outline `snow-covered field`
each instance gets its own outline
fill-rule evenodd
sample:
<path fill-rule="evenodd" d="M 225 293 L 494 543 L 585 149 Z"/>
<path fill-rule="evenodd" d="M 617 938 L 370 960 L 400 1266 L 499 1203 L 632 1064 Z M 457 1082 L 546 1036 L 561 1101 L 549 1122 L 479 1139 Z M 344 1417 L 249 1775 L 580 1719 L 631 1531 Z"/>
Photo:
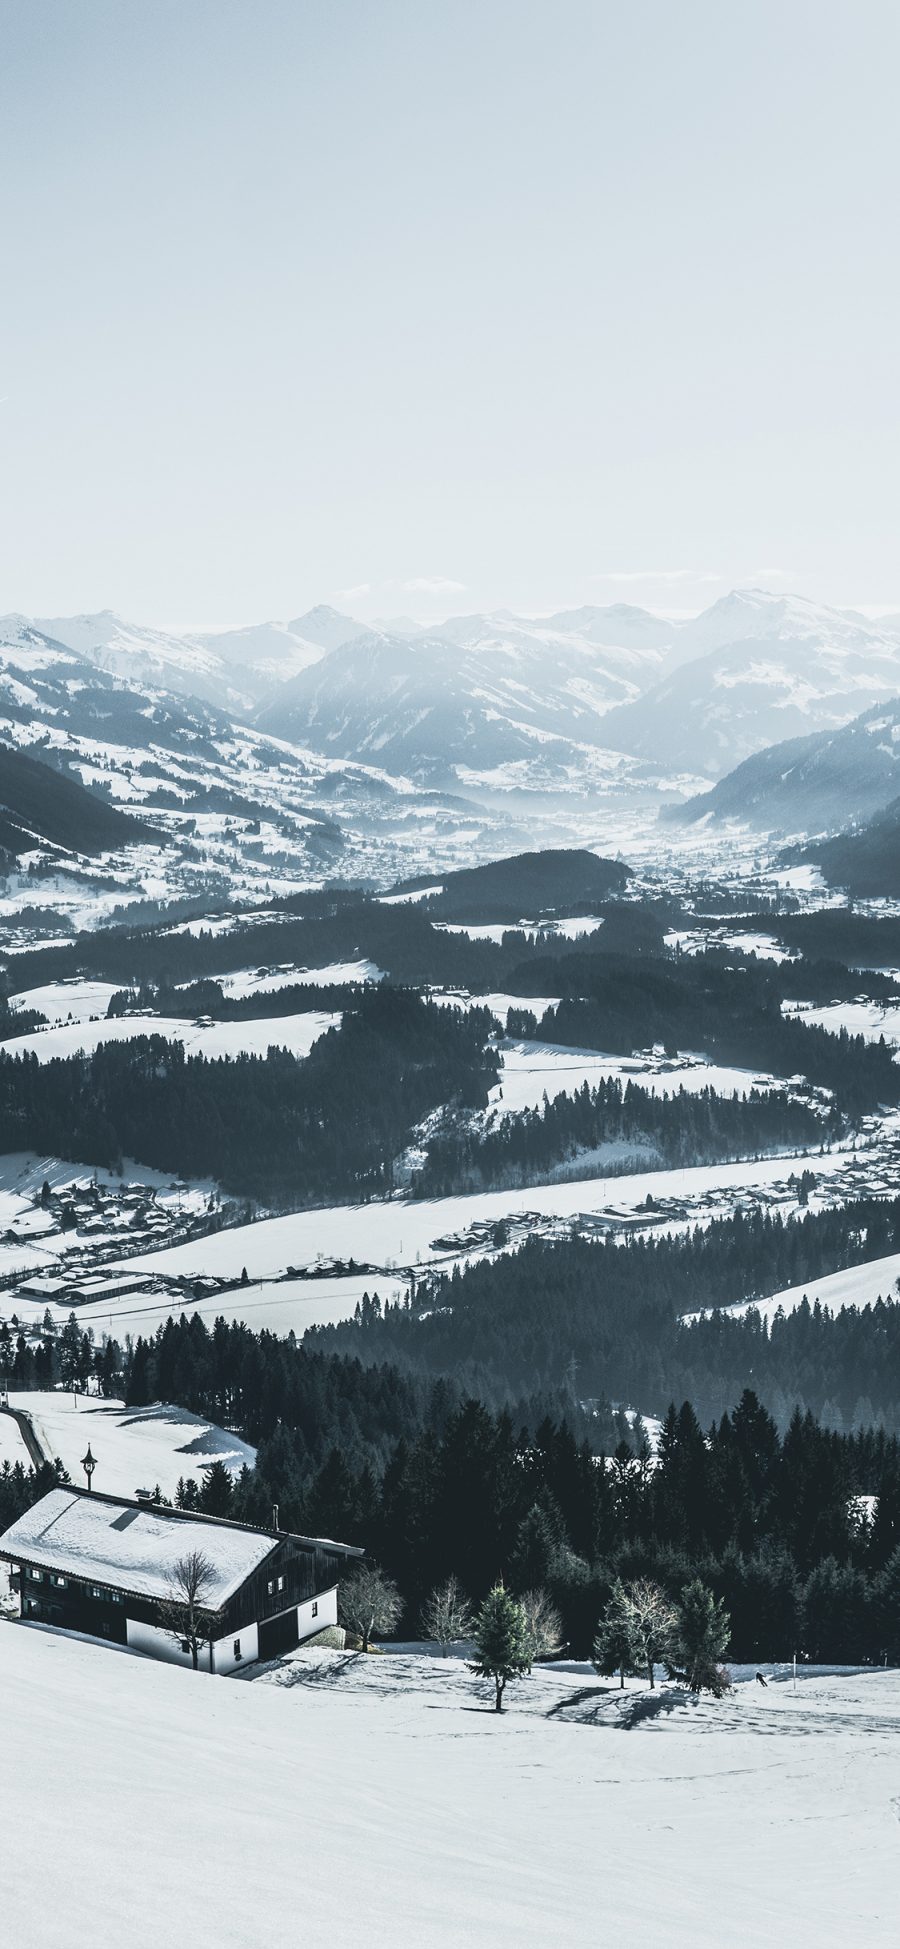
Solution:
<path fill-rule="evenodd" d="M 832 1034 L 839 1035 L 842 1029 L 852 1036 L 862 1036 L 866 1041 L 877 1042 L 883 1037 L 888 1045 L 900 1046 L 900 1003 L 881 1003 L 862 999 L 852 1002 L 842 1002 L 818 1006 L 801 1003 L 784 1003 L 784 1013 L 800 1015 L 805 1023 L 822 1027 Z"/>
<path fill-rule="evenodd" d="M 786 1183 L 796 1160 L 776 1157 L 720 1165 L 644 1172 L 612 1180 L 581 1180 L 565 1184 L 418 1201 L 399 1199 L 308 1210 L 237 1227 L 128 1261 L 130 1268 L 156 1271 L 167 1276 L 213 1274 L 229 1277 L 246 1264 L 251 1279 L 271 1278 L 293 1266 L 314 1268 L 318 1259 L 349 1260 L 386 1269 L 457 1260 L 470 1234 L 477 1250 L 475 1234 L 501 1220 L 542 1219 L 547 1226 L 585 1216 L 614 1225 L 633 1216 L 648 1198 L 676 1203 L 697 1223 L 714 1211 L 731 1208 L 735 1197 L 755 1191 L 795 1205 Z M 837 1149 L 814 1160 L 816 1172 L 826 1177 L 846 1167 L 849 1153 Z"/>
<path fill-rule="evenodd" d="M 12 1004 L 18 1011 L 37 1010 L 47 1018 L 48 1024 L 52 1027 L 71 1021 L 78 1023 L 106 1016 L 110 999 L 117 989 L 114 983 L 80 978 L 48 984 L 18 993 L 12 998 Z"/>
<path fill-rule="evenodd" d="M 241 1439 L 181 1407 L 157 1403 L 147 1407 L 126 1408 L 123 1402 L 60 1392 L 16 1391 L 9 1393 L 12 1407 L 26 1410 L 40 1446 L 50 1459 L 60 1458 L 74 1484 L 85 1486 L 81 1462 L 89 1444 L 98 1466 L 93 1486 L 109 1494 L 133 1497 L 137 1488 L 159 1488 L 171 1500 L 180 1477 L 201 1480 L 203 1467 L 220 1458 L 234 1474 L 255 1462 L 255 1450 Z"/>
<path fill-rule="evenodd" d="M 759 1316 L 770 1321 L 779 1309 L 787 1313 L 794 1311 L 806 1298 L 812 1306 L 818 1301 L 834 1313 L 851 1306 L 862 1307 L 874 1303 L 878 1299 L 897 1301 L 900 1276 L 900 1253 L 895 1253 L 828 1275 L 807 1280 L 801 1285 L 783 1290 L 752 1303 Z M 750 1310 L 751 1301 L 725 1309 L 731 1316 L 742 1316 Z"/>
<path fill-rule="evenodd" d="M 0 1468 L 7 1460 L 12 1467 L 18 1461 L 26 1470 L 31 1466 L 29 1454 L 18 1424 L 12 1416 L 5 1413 L 0 1413 Z"/>
<path fill-rule="evenodd" d="M 726 928 L 696 928 L 687 930 L 670 930 L 664 937 L 666 946 L 690 954 L 703 953 L 712 948 L 723 948 L 779 962 L 793 958 L 792 951 L 785 949 L 774 936 L 762 932 L 746 933 Z"/>
<path fill-rule="evenodd" d="M 354 961 L 330 964 L 317 968 L 283 966 L 273 970 L 248 968 L 215 978 L 227 996 L 241 997 L 250 994 L 272 993 L 291 986 L 333 986 L 346 984 L 375 982 L 384 979 L 383 972 L 370 960 L 363 958 Z"/>
<path fill-rule="evenodd" d="M 315 1041 L 329 1029 L 340 1024 L 341 1013 L 314 1012 L 233 1022 L 211 1022 L 146 1015 L 132 1015 L 96 1021 L 86 1020 L 38 1031 L 0 1043 L 0 1052 L 15 1054 L 34 1053 L 41 1062 L 82 1052 L 90 1054 L 103 1043 L 126 1041 L 142 1035 L 158 1035 L 183 1044 L 187 1052 L 211 1058 L 251 1054 L 264 1056 L 270 1047 L 284 1048 L 300 1058 L 308 1055 Z"/>
<path fill-rule="evenodd" d="M 545 1669 L 510 1691 L 508 1710 L 498 1719 L 459 1660 L 389 1655 L 367 1659 L 303 1653 L 282 1669 L 281 1682 L 213 1679 L 38 1627 L 0 1623 L 0 1775 L 16 1829 L 0 1873 L 8 1939 L 38 1938 L 42 1949 L 113 1948 L 126 1921 L 131 1949 L 177 1939 L 197 1949 L 243 1949 L 300 1939 L 351 1949 L 577 1949 L 624 1941 L 657 1949 L 894 1949 L 900 1893 L 897 1768 L 900 1678 L 894 1671 L 804 1680 L 797 1688 L 741 1686 L 722 1704 L 681 1705 L 628 1732 L 619 1727 L 617 1690 L 583 1669 Z"/>
<path fill-rule="evenodd" d="M 292 1330 L 300 1336 L 307 1327 L 335 1323 L 351 1316 L 364 1293 L 377 1291 L 382 1300 L 403 1298 L 408 1286 L 399 1274 L 380 1271 L 374 1274 L 255 1281 L 232 1290 L 199 1297 L 176 1290 L 137 1291 L 114 1299 L 80 1304 L 76 1315 L 81 1328 L 92 1327 L 97 1338 L 111 1331 L 119 1340 L 127 1333 L 149 1337 L 170 1317 L 198 1314 L 210 1328 L 218 1317 L 245 1322 L 253 1331 L 267 1330 L 284 1335 Z M 36 1327 L 43 1319 L 46 1302 L 16 1295 L 14 1304 L 19 1319 Z M 60 1325 L 64 1323 L 70 1309 L 67 1305 L 50 1308 Z"/>
<path fill-rule="evenodd" d="M 434 922 L 435 927 L 441 931 L 466 935 L 471 939 L 500 943 L 507 932 L 521 932 L 531 940 L 556 937 L 573 940 L 595 933 L 603 924 L 603 918 L 585 917 L 539 922 L 525 920 L 513 923 Z"/>
<path fill-rule="evenodd" d="M 511 1113 L 540 1106 L 544 1093 L 551 1099 L 561 1092 L 572 1094 L 587 1084 L 592 1088 L 607 1078 L 619 1078 L 625 1085 L 629 1080 L 656 1095 L 699 1092 L 706 1087 L 725 1095 L 742 1094 L 754 1088 L 776 1090 L 785 1086 L 769 1074 L 707 1063 L 702 1056 L 686 1054 L 674 1059 L 648 1052 L 627 1059 L 552 1043 L 505 1042 L 502 1053 L 502 1071 L 497 1085 L 490 1092 L 490 1107 Z"/>

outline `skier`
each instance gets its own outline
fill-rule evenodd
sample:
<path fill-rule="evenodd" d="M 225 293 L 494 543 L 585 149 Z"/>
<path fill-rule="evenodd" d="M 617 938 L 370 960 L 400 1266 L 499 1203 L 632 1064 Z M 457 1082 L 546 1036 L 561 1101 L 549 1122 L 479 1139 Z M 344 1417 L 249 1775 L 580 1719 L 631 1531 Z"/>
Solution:
<path fill-rule="evenodd" d="M 767 1688 L 767 1681 L 761 1672 L 757 1671 L 756 1674 L 756 1683 L 764 1688 Z"/>

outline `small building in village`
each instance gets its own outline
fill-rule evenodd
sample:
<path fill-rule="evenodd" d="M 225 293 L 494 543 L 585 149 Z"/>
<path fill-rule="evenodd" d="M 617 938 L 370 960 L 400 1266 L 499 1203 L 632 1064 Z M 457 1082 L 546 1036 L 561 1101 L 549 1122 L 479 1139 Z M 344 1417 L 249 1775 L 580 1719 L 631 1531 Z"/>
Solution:
<path fill-rule="evenodd" d="M 277 1657 L 337 1621 L 337 1587 L 340 1576 L 364 1551 L 351 1546 L 283 1531 L 257 1529 L 224 1519 L 65 1486 L 54 1488 L 0 1535 L 0 1559 L 10 1563 L 12 1585 L 19 1588 L 21 1618 L 105 1639 L 155 1657 L 187 1665 L 195 1662 L 190 1637 L 179 1635 L 178 1619 L 184 1612 L 184 1565 L 201 1557 L 204 1583 L 196 1609 L 202 1612 L 198 1665 L 205 1671 L 226 1674 L 255 1661 Z"/>

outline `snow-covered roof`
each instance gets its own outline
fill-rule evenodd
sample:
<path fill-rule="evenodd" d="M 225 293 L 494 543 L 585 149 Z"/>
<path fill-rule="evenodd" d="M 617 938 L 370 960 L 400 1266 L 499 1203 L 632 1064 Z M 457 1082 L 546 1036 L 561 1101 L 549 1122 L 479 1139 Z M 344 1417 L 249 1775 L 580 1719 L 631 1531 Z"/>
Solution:
<path fill-rule="evenodd" d="M 193 1518 L 155 1506 L 147 1506 L 58 1487 L 47 1494 L 0 1536 L 0 1555 L 40 1567 L 114 1587 L 138 1595 L 159 1599 L 169 1594 L 177 1561 L 198 1551 L 212 1564 L 213 1577 L 203 1600 L 207 1608 L 219 1609 L 274 1548 L 278 1539 L 272 1534 Z"/>

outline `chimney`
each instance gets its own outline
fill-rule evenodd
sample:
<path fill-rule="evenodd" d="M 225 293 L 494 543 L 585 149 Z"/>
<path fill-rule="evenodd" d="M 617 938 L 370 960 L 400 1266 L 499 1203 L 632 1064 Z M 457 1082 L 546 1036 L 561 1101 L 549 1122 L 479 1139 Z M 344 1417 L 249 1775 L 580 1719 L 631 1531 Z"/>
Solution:
<path fill-rule="evenodd" d="M 279 1506 L 277 1503 L 272 1506 L 273 1529 L 278 1533 L 279 1527 Z"/>

